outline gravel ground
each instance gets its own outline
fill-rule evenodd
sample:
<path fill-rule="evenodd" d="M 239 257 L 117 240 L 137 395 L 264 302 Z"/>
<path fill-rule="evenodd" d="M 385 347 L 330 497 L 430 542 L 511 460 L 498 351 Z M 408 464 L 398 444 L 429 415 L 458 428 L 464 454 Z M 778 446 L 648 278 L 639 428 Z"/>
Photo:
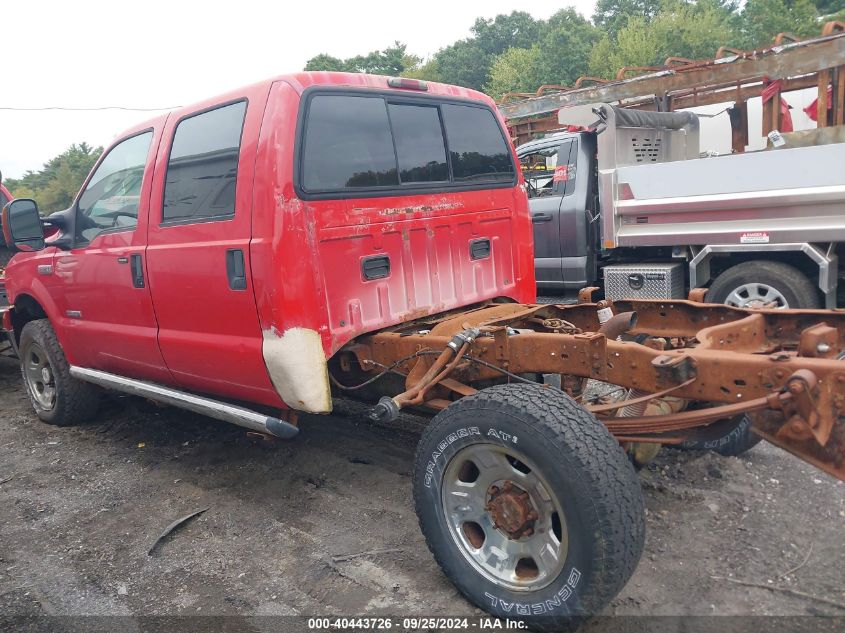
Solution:
<path fill-rule="evenodd" d="M 0 615 L 66 615 L 478 615 L 482 613 L 462 599 L 435 564 L 419 533 L 410 498 L 410 467 L 422 419 L 406 415 L 396 427 L 373 426 L 364 419 L 362 407 L 344 402 L 333 417 L 304 417 L 299 438 L 270 446 L 247 437 L 242 429 L 131 398 L 109 397 L 96 421 L 66 430 L 42 424 L 32 413 L 13 360 L 0 358 Z M 666 450 L 640 475 L 646 499 L 648 528 L 646 550 L 635 576 L 605 612 L 609 615 L 845 615 L 844 585 L 845 485 L 773 447 L 762 443 L 741 459 Z M 147 553 L 159 533 L 175 519 L 203 507 L 209 509 L 171 535 L 152 556 Z M 800 591 L 806 596 L 742 585 L 739 581 Z"/>

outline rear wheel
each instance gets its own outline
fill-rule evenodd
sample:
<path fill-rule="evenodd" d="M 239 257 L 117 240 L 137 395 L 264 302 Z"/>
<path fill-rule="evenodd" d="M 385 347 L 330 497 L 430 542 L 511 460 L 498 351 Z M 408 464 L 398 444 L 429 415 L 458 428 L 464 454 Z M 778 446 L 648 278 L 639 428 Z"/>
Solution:
<path fill-rule="evenodd" d="M 818 293 L 810 280 L 800 271 L 794 267 L 780 262 L 764 260 L 742 262 L 730 268 L 717 277 L 707 294 L 707 300 L 712 303 L 723 303 L 731 306 L 744 308 L 811 309 L 820 307 Z"/>
<path fill-rule="evenodd" d="M 719 434 L 706 440 L 689 440 L 680 445 L 683 450 L 711 450 L 723 456 L 738 456 L 748 451 L 761 441 L 761 437 L 751 431 L 752 419 L 746 414 L 742 414 L 730 419 L 715 423 L 719 428 L 724 430 L 724 434 Z"/>
<path fill-rule="evenodd" d="M 22 376 L 35 412 L 42 421 L 59 426 L 67 426 L 89 419 L 96 413 L 99 402 L 99 391 L 93 386 L 75 379 L 70 376 L 68 363 L 52 327 L 46 318 L 28 322 L 22 330 L 19 348 Z"/>
<path fill-rule="evenodd" d="M 644 510 L 639 480 L 621 447 L 602 424 L 562 392 L 537 385 L 500 385 L 465 397 L 438 414 L 420 439 L 414 474 L 414 497 L 421 528 L 432 553 L 446 575 L 470 601 L 494 615 L 526 620 L 532 627 L 556 629 L 602 610 L 626 583 L 637 565 L 644 543 Z"/>

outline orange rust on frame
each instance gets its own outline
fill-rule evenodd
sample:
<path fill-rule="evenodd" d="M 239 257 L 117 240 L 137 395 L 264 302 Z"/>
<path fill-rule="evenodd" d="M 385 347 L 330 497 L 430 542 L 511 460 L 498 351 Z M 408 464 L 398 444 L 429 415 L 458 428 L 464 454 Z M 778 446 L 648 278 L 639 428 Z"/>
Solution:
<path fill-rule="evenodd" d="M 709 288 L 695 288 L 691 289 L 688 295 L 688 301 L 699 303 L 705 303 L 705 298 Z"/>
<path fill-rule="evenodd" d="M 628 441 L 674 442 L 717 421 L 750 412 L 766 412 L 759 430 L 771 441 L 838 476 L 845 474 L 845 424 L 838 421 L 845 413 L 845 371 L 835 357 L 845 348 L 845 313 L 814 310 L 745 310 L 691 301 L 615 301 L 616 320 L 628 319 L 620 312 L 635 311 L 640 317 L 630 334 L 647 335 L 642 344 L 600 333 L 596 310 L 606 304 L 546 305 L 488 304 L 441 318 L 430 330 L 410 331 L 405 326 L 372 334 L 350 348 L 366 373 L 424 351 L 406 380 L 406 391 L 393 398 L 401 406 L 422 406 L 439 410 L 449 405 L 444 386 L 457 398 L 498 380 L 510 382 L 515 375 L 557 374 L 570 379 L 593 378 L 651 394 L 650 400 L 666 394 L 689 401 L 693 406 L 682 412 L 669 409 L 662 414 L 627 418 L 606 417 L 618 404 L 593 408 L 613 434 Z M 455 335 L 469 327 L 481 328 L 481 335 L 455 352 L 446 346 Z M 549 320 L 568 321 L 579 333 L 550 331 L 542 325 Z M 651 345 L 649 337 L 661 344 Z"/>

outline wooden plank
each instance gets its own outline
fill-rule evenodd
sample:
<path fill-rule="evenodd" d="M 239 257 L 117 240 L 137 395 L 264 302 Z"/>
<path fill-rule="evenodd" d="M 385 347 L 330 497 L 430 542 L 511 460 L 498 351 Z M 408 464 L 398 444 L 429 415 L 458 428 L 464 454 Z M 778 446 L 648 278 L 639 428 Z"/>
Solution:
<path fill-rule="evenodd" d="M 774 102 L 773 100 L 769 100 L 762 105 L 762 127 L 761 132 L 763 137 L 765 137 L 774 129 L 772 126 L 773 120 Z"/>
<path fill-rule="evenodd" d="M 818 73 L 818 87 L 817 110 L 817 128 L 828 127 L 828 87 L 830 83 L 830 70 L 824 70 Z"/>
<path fill-rule="evenodd" d="M 683 69 L 669 69 L 629 79 L 560 93 L 550 94 L 500 105 L 500 110 L 507 120 L 553 112 L 562 107 L 597 102 L 615 102 L 620 100 L 641 98 L 650 95 L 663 94 L 716 84 L 742 82 L 763 77 L 774 79 L 798 76 L 845 64 L 845 34 L 838 34 L 823 38 L 788 44 L 731 61 L 712 61 Z"/>
<path fill-rule="evenodd" d="M 770 101 L 772 106 L 771 113 L 771 130 L 780 130 L 781 126 L 781 92 L 778 88 L 774 93 Z"/>
<path fill-rule="evenodd" d="M 845 65 L 839 67 L 836 73 L 836 84 L 833 92 L 834 100 L 834 110 L 833 125 L 845 125 Z"/>

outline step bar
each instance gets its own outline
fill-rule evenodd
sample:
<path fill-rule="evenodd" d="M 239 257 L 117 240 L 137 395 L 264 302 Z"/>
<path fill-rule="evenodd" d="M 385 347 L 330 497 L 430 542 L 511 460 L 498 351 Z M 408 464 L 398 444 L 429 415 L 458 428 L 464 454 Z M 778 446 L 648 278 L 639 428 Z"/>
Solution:
<path fill-rule="evenodd" d="M 155 384 L 129 378 L 97 370 L 71 366 L 70 371 L 71 376 L 82 381 L 187 410 L 263 433 L 286 439 L 294 437 L 300 431 L 297 427 L 283 420 L 265 415 L 245 408 Z"/>

